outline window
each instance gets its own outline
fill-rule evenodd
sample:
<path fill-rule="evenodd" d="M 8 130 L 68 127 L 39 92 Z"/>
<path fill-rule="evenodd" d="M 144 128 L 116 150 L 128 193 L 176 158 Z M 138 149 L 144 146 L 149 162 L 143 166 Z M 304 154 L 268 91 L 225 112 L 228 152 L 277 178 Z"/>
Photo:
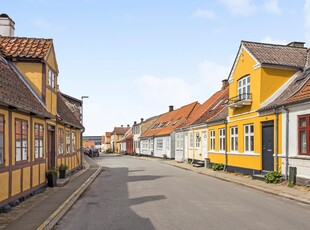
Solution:
<path fill-rule="evenodd" d="M 233 152 L 237 152 L 238 150 L 238 127 L 231 127 L 230 130 L 230 135 L 231 139 L 230 144 L 230 150 Z"/>
<path fill-rule="evenodd" d="M 163 149 L 163 139 L 157 139 L 156 142 L 156 149 L 160 149 L 158 150 Z"/>
<path fill-rule="evenodd" d="M 15 124 L 15 145 L 16 161 L 22 161 L 27 160 L 28 156 L 28 122 L 24 120 L 22 120 L 16 119 Z"/>
<path fill-rule="evenodd" d="M 181 118 L 182 117 L 179 118 L 175 121 L 173 122 L 172 126 L 176 125 L 176 124 Z"/>
<path fill-rule="evenodd" d="M 0 115 L 0 165 L 4 163 L 4 116 L 2 115 Z"/>
<path fill-rule="evenodd" d="M 195 146 L 196 148 L 200 148 L 200 139 L 199 132 L 196 132 L 195 135 L 196 139 L 195 142 Z"/>
<path fill-rule="evenodd" d="M 190 140 L 189 143 L 190 141 L 189 145 L 191 149 L 192 147 L 193 149 L 194 143 L 193 133 L 190 133 Z"/>
<path fill-rule="evenodd" d="M 170 138 L 167 138 L 166 141 L 166 149 L 169 150 L 170 150 Z"/>
<path fill-rule="evenodd" d="M 66 152 L 67 154 L 71 152 L 70 145 L 70 131 L 66 131 Z"/>
<path fill-rule="evenodd" d="M 153 150 L 154 140 L 150 140 L 150 149 Z"/>
<path fill-rule="evenodd" d="M 226 147 L 225 149 L 226 146 L 225 139 L 226 134 L 225 129 L 219 129 L 219 143 L 220 141 L 219 145 L 220 143 L 219 151 L 225 151 Z"/>
<path fill-rule="evenodd" d="M 176 136 L 176 149 L 178 150 L 183 149 L 183 133 L 177 133 Z"/>
<path fill-rule="evenodd" d="M 76 148 L 76 133 L 74 132 L 71 133 L 71 139 L 72 137 L 71 141 L 72 147 L 72 152 L 75 152 Z"/>
<path fill-rule="evenodd" d="M 61 128 L 59 128 L 58 131 L 58 154 L 60 155 L 64 153 L 64 130 Z"/>
<path fill-rule="evenodd" d="M 310 115 L 304 115 L 298 117 L 298 136 L 299 154 L 302 155 L 310 155 Z"/>
<path fill-rule="evenodd" d="M 210 151 L 215 151 L 215 130 L 210 130 Z"/>
<path fill-rule="evenodd" d="M 43 156 L 43 143 L 44 129 L 42 124 L 35 123 L 35 158 L 42 158 Z"/>
<path fill-rule="evenodd" d="M 245 138 L 244 137 L 245 145 L 245 152 L 254 152 L 254 125 L 252 124 L 250 125 L 245 125 L 244 128 L 244 136 Z"/>
<path fill-rule="evenodd" d="M 55 75 L 53 71 L 49 69 L 48 72 L 48 84 L 51 88 L 55 89 Z"/>
<path fill-rule="evenodd" d="M 244 77 L 238 81 L 238 92 L 239 100 L 243 100 L 250 99 L 250 76 L 245 76 L 247 77 Z"/>

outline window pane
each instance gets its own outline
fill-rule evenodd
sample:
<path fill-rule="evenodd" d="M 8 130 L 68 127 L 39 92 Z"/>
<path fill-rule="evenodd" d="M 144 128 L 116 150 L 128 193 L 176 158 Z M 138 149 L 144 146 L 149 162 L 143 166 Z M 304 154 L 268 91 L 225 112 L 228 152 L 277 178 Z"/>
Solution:
<path fill-rule="evenodd" d="M 4 149 L 0 148 L 0 164 L 1 164 L 5 163 L 3 161 L 3 150 Z"/>
<path fill-rule="evenodd" d="M 21 148 L 16 148 L 16 161 L 21 161 Z"/>
<path fill-rule="evenodd" d="M 245 132 L 247 135 L 249 131 L 248 130 L 248 126 L 245 126 Z"/>
<path fill-rule="evenodd" d="M 238 134 L 238 128 L 236 126 L 235 130 L 235 134 Z"/>
<path fill-rule="evenodd" d="M 250 133 L 254 133 L 254 126 L 252 124 L 250 127 Z"/>
<path fill-rule="evenodd" d="M 306 127 L 306 118 L 300 118 L 300 126 L 302 127 Z"/>
<path fill-rule="evenodd" d="M 238 137 L 235 137 L 235 151 L 239 150 L 238 149 Z"/>
<path fill-rule="evenodd" d="M 250 139 L 250 151 L 254 151 L 254 136 L 251 136 Z"/>
<path fill-rule="evenodd" d="M 300 134 L 300 152 L 302 153 L 306 153 L 307 151 L 306 135 L 306 131 L 301 131 Z"/>
<path fill-rule="evenodd" d="M 249 138 L 247 135 L 245 138 L 245 150 L 248 151 L 249 151 Z"/>

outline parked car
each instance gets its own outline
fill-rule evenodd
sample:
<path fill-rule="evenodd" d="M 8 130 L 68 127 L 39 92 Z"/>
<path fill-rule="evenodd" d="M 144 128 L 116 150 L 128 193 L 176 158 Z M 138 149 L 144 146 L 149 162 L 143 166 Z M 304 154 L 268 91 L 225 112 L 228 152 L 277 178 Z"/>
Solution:
<path fill-rule="evenodd" d="M 84 154 L 90 157 L 97 157 L 99 156 L 99 152 L 98 149 L 97 149 L 93 147 L 88 147 L 84 149 Z"/>

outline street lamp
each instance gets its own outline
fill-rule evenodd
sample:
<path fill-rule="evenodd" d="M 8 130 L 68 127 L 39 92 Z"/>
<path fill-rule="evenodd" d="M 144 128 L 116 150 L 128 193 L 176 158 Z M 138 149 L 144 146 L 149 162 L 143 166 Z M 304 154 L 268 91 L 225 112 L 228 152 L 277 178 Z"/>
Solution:
<path fill-rule="evenodd" d="M 81 104 L 81 123 L 83 126 L 83 99 L 85 98 L 89 98 L 89 96 L 82 96 L 81 99 L 82 103 Z"/>
<path fill-rule="evenodd" d="M 83 167 L 82 163 L 83 147 L 83 132 L 85 131 L 84 127 L 81 131 L 80 136 L 80 147 L 81 151 L 80 154 L 80 158 L 81 166 Z M 89 96 L 82 96 L 81 99 L 81 114 L 80 121 L 83 126 L 83 99 L 89 98 Z"/>

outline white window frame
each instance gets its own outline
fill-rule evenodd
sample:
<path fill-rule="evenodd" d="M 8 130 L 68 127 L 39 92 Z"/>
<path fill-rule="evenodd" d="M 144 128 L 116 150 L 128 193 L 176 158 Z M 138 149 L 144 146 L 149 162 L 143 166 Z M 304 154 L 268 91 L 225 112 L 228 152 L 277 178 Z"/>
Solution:
<path fill-rule="evenodd" d="M 254 153 L 254 124 L 246 124 L 248 125 L 244 125 L 244 152 L 249 153 Z M 253 145 L 251 145 L 251 138 L 253 141 Z M 253 130 L 253 132 L 251 132 L 251 131 L 251 126 Z M 253 148 L 250 147 L 252 146 Z"/>
<path fill-rule="evenodd" d="M 215 130 L 210 130 L 210 151 L 213 151 L 214 153 L 215 149 Z"/>
<path fill-rule="evenodd" d="M 189 147 L 192 148 L 194 147 L 194 135 L 192 131 L 189 136 Z"/>
<path fill-rule="evenodd" d="M 231 127 L 230 130 L 230 151 L 233 152 L 238 152 L 238 126 L 233 126 L 235 127 Z"/>
<path fill-rule="evenodd" d="M 166 149 L 169 150 L 170 150 L 170 138 L 168 138 L 170 137 L 166 138 Z"/>
<path fill-rule="evenodd" d="M 48 84 L 51 88 L 55 89 L 55 76 L 54 72 L 50 69 L 48 71 Z"/>
<path fill-rule="evenodd" d="M 224 152 L 226 147 L 225 138 L 226 140 L 226 133 L 224 127 L 223 129 L 219 129 L 219 150 L 220 152 Z"/>
<path fill-rule="evenodd" d="M 250 91 L 250 75 L 248 75 L 238 80 L 238 94 L 239 100 L 243 100 L 250 99 L 250 95 L 249 97 Z"/>
<path fill-rule="evenodd" d="M 200 134 L 201 133 L 197 132 L 195 134 L 195 148 L 198 149 L 200 148 Z"/>
<path fill-rule="evenodd" d="M 161 137 L 160 139 L 156 139 L 156 149 L 158 150 L 162 150 L 163 148 L 163 140 Z"/>

